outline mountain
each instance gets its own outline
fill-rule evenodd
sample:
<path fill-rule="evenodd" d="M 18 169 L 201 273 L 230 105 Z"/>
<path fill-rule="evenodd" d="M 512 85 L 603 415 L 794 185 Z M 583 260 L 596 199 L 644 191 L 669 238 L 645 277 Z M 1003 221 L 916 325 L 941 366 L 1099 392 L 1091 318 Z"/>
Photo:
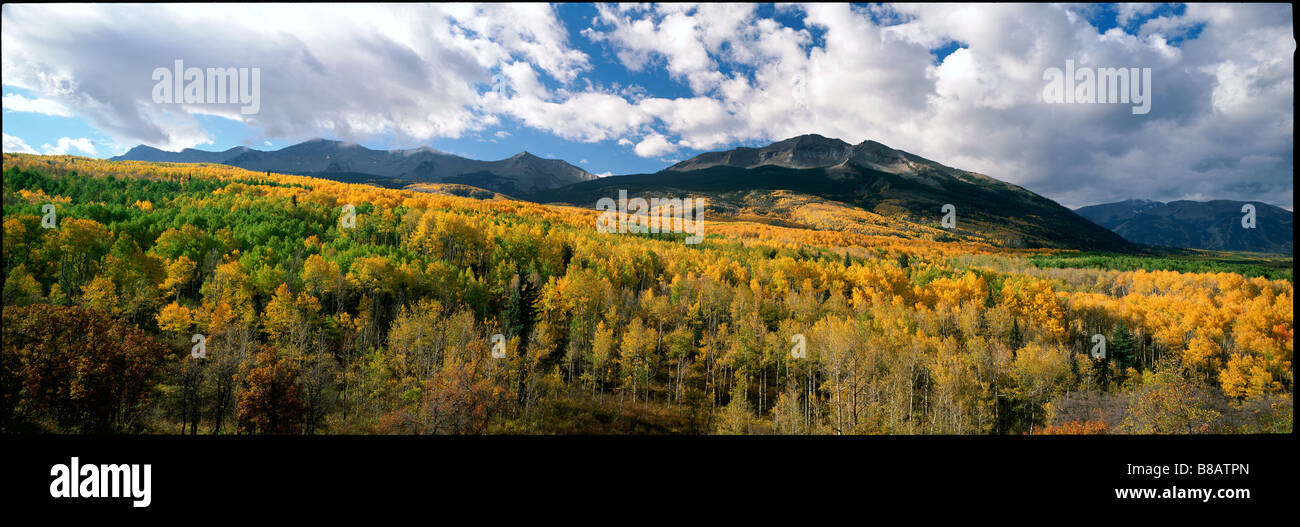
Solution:
<path fill-rule="evenodd" d="M 790 168 L 812 168 L 836 165 L 846 161 L 852 153 L 853 146 L 843 141 L 814 134 L 809 134 L 788 139 L 760 148 L 741 147 L 726 151 L 704 153 L 671 166 L 666 170 L 679 172 L 703 169 L 718 166 L 727 166 L 741 168 L 754 168 L 765 165 L 774 165 Z"/>
<path fill-rule="evenodd" d="M 772 192 L 787 191 L 858 208 L 879 216 L 929 229 L 939 228 L 944 205 L 951 204 L 956 208 L 957 227 L 952 236 L 971 238 L 1006 247 L 1048 247 L 1120 251 L 1130 251 L 1136 247 L 1114 233 L 1087 220 L 1055 202 L 1020 187 L 978 173 L 957 169 L 870 140 L 854 145 L 839 140 L 815 135 L 802 135 L 759 148 L 743 147 L 725 151 L 704 153 L 671 166 L 658 173 L 607 177 L 523 196 L 534 201 L 571 203 L 591 207 L 600 197 L 617 197 L 620 188 L 632 196 L 700 196 L 710 198 L 710 209 L 716 216 L 736 213 L 753 203 L 752 191 Z"/>
<path fill-rule="evenodd" d="M 1130 199 L 1125 201 L 1087 206 L 1075 209 L 1075 212 L 1097 224 L 1112 230 L 1121 223 L 1142 212 L 1164 206 L 1162 202 L 1140 199 Z"/>
<path fill-rule="evenodd" d="M 206 151 L 188 148 L 178 152 L 166 151 L 144 145 L 138 145 L 122 155 L 111 158 L 109 160 L 128 160 L 158 162 L 193 163 L 219 163 L 253 150 L 246 147 L 236 147 L 220 152 Z"/>
<path fill-rule="evenodd" d="M 1113 231 L 1134 243 L 1194 249 L 1239 251 L 1293 254 L 1293 213 L 1266 203 L 1219 200 L 1202 202 L 1183 200 L 1165 203 L 1156 201 L 1128 200 L 1120 202 L 1086 206 L 1075 210 L 1078 214 Z M 1243 205 L 1249 203 L 1255 206 L 1256 211 L 1255 228 L 1242 227 Z"/>
<path fill-rule="evenodd" d="M 272 151 L 264 151 L 240 147 L 221 152 L 211 152 L 189 149 L 178 152 L 168 152 L 141 145 L 112 160 L 221 163 L 251 170 L 315 176 L 352 182 L 380 181 L 391 187 L 395 182 L 416 183 L 449 183 L 475 186 L 507 194 L 535 192 L 594 179 L 595 175 L 561 160 L 541 158 L 525 152 L 497 161 L 473 160 L 425 147 L 401 150 L 373 150 L 354 143 L 316 139 Z"/>

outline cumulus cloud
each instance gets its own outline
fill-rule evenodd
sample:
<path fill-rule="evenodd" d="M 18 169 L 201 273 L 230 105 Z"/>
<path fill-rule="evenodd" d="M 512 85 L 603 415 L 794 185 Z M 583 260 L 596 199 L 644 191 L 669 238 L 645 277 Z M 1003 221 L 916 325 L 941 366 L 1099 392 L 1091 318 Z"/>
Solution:
<path fill-rule="evenodd" d="M 1117 15 L 1116 23 L 1120 26 L 1126 26 L 1137 17 L 1151 13 L 1160 5 L 1156 3 L 1116 3 Z"/>
<path fill-rule="evenodd" d="M 69 154 L 71 150 L 76 150 L 89 155 L 94 155 L 97 153 L 94 145 L 90 139 L 86 138 L 76 138 L 62 137 L 56 141 L 55 146 L 48 143 L 42 145 L 43 155 L 62 155 Z"/>
<path fill-rule="evenodd" d="M 664 4 L 645 12 L 638 19 L 628 15 L 630 10 L 604 5 L 598 6 L 598 23 L 611 29 L 603 31 L 589 28 L 582 33 L 593 41 L 611 43 L 617 50 L 617 57 L 630 70 L 641 70 L 660 58 L 671 77 L 688 82 L 696 93 L 708 92 L 720 85 L 724 77 L 717 69 L 716 56 L 724 54 L 723 43 L 735 40 L 738 36 L 753 31 L 748 25 L 756 8 L 756 4 L 706 4 L 695 6 L 679 4 Z"/>
<path fill-rule="evenodd" d="M 38 152 L 27 144 L 20 138 L 5 133 L 3 136 L 3 153 L 17 153 L 38 154 Z"/>
<path fill-rule="evenodd" d="M 293 141 L 322 135 L 357 141 L 385 133 L 415 144 L 436 137 L 455 137 L 497 123 L 495 115 L 480 111 L 481 95 L 499 66 L 524 59 L 542 73 L 564 83 L 589 67 L 586 55 L 565 45 L 566 34 L 551 6 L 281 5 L 242 5 L 237 9 L 215 5 L 4 5 L 3 74 L 6 84 L 29 90 L 74 111 L 119 143 L 143 143 L 171 150 L 210 142 L 193 115 L 204 113 L 237 119 L 267 136 Z M 153 69 L 172 66 L 176 59 L 196 68 L 256 67 L 261 69 L 261 112 L 242 116 L 237 105 L 198 105 L 190 107 L 152 102 Z"/>
<path fill-rule="evenodd" d="M 652 133 L 643 138 L 634 148 L 635 153 L 642 157 L 657 157 L 677 150 L 678 146 L 668 141 L 666 137 L 657 133 Z"/>
<path fill-rule="evenodd" d="M 53 116 L 64 117 L 70 117 L 73 115 L 71 111 L 61 104 L 55 101 L 47 99 L 28 99 L 19 94 L 10 93 L 3 96 L 2 101 L 4 110 L 10 111 L 36 113 Z"/>
<path fill-rule="evenodd" d="M 291 141 L 320 136 L 359 141 L 383 133 L 411 143 L 498 128 L 506 118 L 569 141 L 612 141 L 643 157 L 755 144 L 812 132 L 856 143 L 869 138 L 938 161 L 1020 184 L 1070 207 L 1129 198 L 1169 200 L 1198 196 L 1265 201 L 1291 208 L 1294 128 L 1294 42 L 1291 6 L 1189 4 L 1178 14 L 1157 15 L 1153 5 L 1121 5 L 1114 16 L 1119 27 L 1101 33 L 1084 15 L 1095 7 L 1063 4 L 931 5 L 778 5 L 781 22 L 746 4 L 601 5 L 577 27 L 565 28 L 551 5 L 432 6 L 258 5 L 232 10 L 225 6 L 4 6 L 3 73 L 6 83 L 33 92 L 35 99 L 5 99 L 5 107 L 60 107 L 85 118 L 119 144 L 145 143 L 171 150 L 211 142 L 193 115 L 201 112 L 238 119 L 263 136 Z M 262 112 L 240 116 L 237 105 L 180 107 L 150 102 L 151 70 L 180 58 L 197 67 L 261 67 Z M 1154 94 L 1150 114 L 1133 116 L 1128 105 L 1054 105 L 1042 101 L 1043 72 L 1068 60 L 1085 67 L 1151 67 Z M 598 67 L 616 75 L 661 74 L 689 91 L 670 97 L 641 86 L 601 84 L 589 74 Z M 568 40 L 571 29 L 601 52 L 588 56 Z M 959 48 L 939 60 L 933 50 L 952 46 Z"/>
<path fill-rule="evenodd" d="M 815 133 L 855 142 L 871 139 L 936 160 L 1020 184 L 1071 207 L 1137 197 L 1167 200 L 1203 195 L 1292 205 L 1294 82 L 1291 7 L 1283 5 L 1188 5 L 1182 14 L 1150 18 L 1133 33 L 1117 28 L 1101 33 L 1078 10 L 1086 7 L 1063 5 L 923 5 L 855 7 L 840 3 L 790 7 L 788 13 L 802 17 L 804 29 L 795 30 L 759 16 L 744 6 L 732 6 L 729 16 L 676 5 L 633 9 L 604 7 L 585 35 L 616 50 L 618 59 L 630 70 L 660 66 L 692 88 L 695 96 L 675 99 L 645 98 L 628 111 L 652 115 L 655 135 L 646 135 L 636 152 L 643 156 L 674 141 L 686 148 L 706 149 Z M 1067 59 L 1087 67 L 1151 67 L 1154 93 L 1151 114 L 1133 116 L 1128 105 L 1051 105 L 1042 101 L 1043 71 L 1050 67 L 1063 68 Z M 1151 6 L 1126 6 L 1116 18 L 1128 25 L 1155 11 Z M 953 44 L 960 46 L 936 65 L 934 49 Z M 716 77 L 718 64 L 729 66 L 730 75 Z M 713 35 L 705 27 L 726 27 Z"/>

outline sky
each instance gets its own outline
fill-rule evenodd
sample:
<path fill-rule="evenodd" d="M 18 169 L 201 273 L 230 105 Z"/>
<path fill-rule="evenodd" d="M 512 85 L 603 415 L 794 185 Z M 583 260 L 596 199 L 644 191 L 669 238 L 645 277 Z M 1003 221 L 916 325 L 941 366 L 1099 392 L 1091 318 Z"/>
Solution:
<path fill-rule="evenodd" d="M 314 138 L 343 140 L 378 149 L 429 147 L 475 159 L 499 160 L 522 151 L 568 161 L 598 175 L 650 173 L 702 152 L 761 145 L 810 132 L 856 144 L 869 139 L 937 161 L 1020 185 L 1069 207 L 1123 200 L 1232 199 L 1293 207 L 1294 84 L 1292 6 L 1285 4 L 1035 4 L 957 5 L 741 4 L 311 5 L 307 4 L 3 5 L 1 36 L 4 151 L 112 157 L 142 143 L 167 150 L 224 150 L 238 145 L 273 150 Z M 1055 104 L 1044 98 L 1048 68 L 1065 69 L 1068 60 L 1080 68 L 1150 68 L 1150 112 L 1135 115 L 1132 104 Z M 246 115 L 239 104 L 156 102 L 155 68 L 171 69 L 176 60 L 197 68 L 259 68 L 258 112 Z"/>

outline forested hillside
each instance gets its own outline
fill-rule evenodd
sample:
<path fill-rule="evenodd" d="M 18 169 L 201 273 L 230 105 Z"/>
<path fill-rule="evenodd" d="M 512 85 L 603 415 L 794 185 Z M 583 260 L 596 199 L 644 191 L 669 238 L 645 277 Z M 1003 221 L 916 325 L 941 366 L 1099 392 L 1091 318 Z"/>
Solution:
<path fill-rule="evenodd" d="M 606 177 L 515 195 L 536 202 L 593 206 L 598 199 L 625 190 L 632 196 L 674 195 L 691 194 L 707 197 L 713 203 L 733 206 L 714 211 L 724 214 L 752 193 L 793 194 L 819 198 L 889 219 L 891 223 L 913 230 L 917 228 L 938 230 L 946 209 L 961 220 L 941 232 L 943 241 L 974 240 L 1006 248 L 1043 248 L 1135 252 L 1138 247 L 1051 200 L 1015 185 L 982 174 L 956 169 L 870 140 L 854 145 L 816 135 L 801 135 L 757 149 L 742 147 L 726 151 L 701 154 L 656 173 Z"/>
<path fill-rule="evenodd" d="M 113 162 L 76 157 L 3 154 L 3 358 L 0 362 L 0 432 L 63 432 L 344 434 L 501 433 L 947 434 L 1291 432 L 1293 409 L 1293 282 L 1240 272 L 1188 272 L 1055 267 L 1070 251 L 1012 249 L 872 228 L 835 229 L 822 212 L 820 229 L 735 218 L 706 224 L 704 243 L 690 246 L 680 234 L 602 234 L 595 229 L 596 211 L 523 202 L 479 192 L 484 199 L 250 171 L 221 165 Z M 1096 334 L 1106 337 L 1106 358 L 1092 358 Z M 505 335 L 502 358 L 492 336 Z M 845 221 L 869 226 L 875 216 Z"/>
<path fill-rule="evenodd" d="M 403 185 L 415 183 L 435 183 L 466 184 L 507 193 L 534 192 L 597 178 L 593 175 L 560 159 L 546 159 L 524 152 L 497 161 L 483 161 L 466 158 L 425 147 L 413 149 L 373 150 L 357 144 L 323 139 L 314 139 L 269 152 L 239 146 L 219 153 L 186 148 L 179 152 L 168 152 L 141 144 L 124 154 L 109 159 L 115 161 L 142 161 L 180 163 L 218 163 L 251 170 L 303 175 L 343 181 L 391 186 L 394 181 L 401 181 Z"/>
<path fill-rule="evenodd" d="M 1224 200 L 1200 201 L 1183 200 L 1166 203 L 1142 200 L 1130 200 L 1078 208 L 1075 212 L 1133 242 L 1148 245 L 1197 249 L 1243 251 L 1280 254 L 1293 254 L 1293 212 L 1266 203 Z M 1243 217 L 1248 209 L 1252 217 L 1248 228 L 1243 228 Z"/>

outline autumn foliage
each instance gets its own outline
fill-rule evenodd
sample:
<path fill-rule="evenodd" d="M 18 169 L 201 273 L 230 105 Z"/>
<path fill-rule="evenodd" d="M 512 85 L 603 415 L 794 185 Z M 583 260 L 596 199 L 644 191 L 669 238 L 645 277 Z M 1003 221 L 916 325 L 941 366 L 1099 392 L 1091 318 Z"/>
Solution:
<path fill-rule="evenodd" d="M 242 378 L 245 388 L 241 391 L 238 403 L 239 432 L 274 434 L 291 434 L 301 432 L 305 410 L 301 398 L 301 389 L 297 383 L 298 370 L 287 357 L 280 356 L 274 348 L 267 348 L 256 355 L 248 371 Z"/>
<path fill-rule="evenodd" d="M 159 380 L 160 366 L 169 351 L 167 347 L 141 330 L 111 317 L 108 313 L 75 307 L 35 304 L 28 306 L 5 306 L 3 310 L 3 359 L 0 363 L 0 388 L 3 392 L 3 402 L 0 406 L 0 429 L 7 432 L 39 430 L 96 433 L 139 430 L 154 387 Z"/>
<path fill-rule="evenodd" d="M 781 196 L 779 204 L 804 225 L 748 220 L 706 221 L 704 244 L 688 245 L 672 234 L 600 234 L 595 228 L 596 211 L 515 201 L 489 192 L 477 199 L 444 193 L 382 188 L 212 165 L 101 161 L 75 157 L 4 154 L 5 430 L 139 430 L 192 433 L 541 433 L 649 430 L 691 433 L 864 434 L 1185 433 L 1289 432 L 1293 403 L 1293 282 L 1238 273 L 1051 267 L 1045 250 L 1003 250 L 981 243 L 892 228 L 889 218 Z M 188 353 L 195 332 L 207 337 L 207 358 L 193 360 Z M 42 228 L 42 204 L 56 204 L 58 228 Z M 1106 358 L 1090 355 L 1097 334 L 1106 338 Z M 355 228 L 341 223 L 344 204 L 355 207 Z M 805 338 L 806 355 L 793 354 L 795 336 Z M 494 334 L 501 334 L 502 358 L 494 358 Z"/>

